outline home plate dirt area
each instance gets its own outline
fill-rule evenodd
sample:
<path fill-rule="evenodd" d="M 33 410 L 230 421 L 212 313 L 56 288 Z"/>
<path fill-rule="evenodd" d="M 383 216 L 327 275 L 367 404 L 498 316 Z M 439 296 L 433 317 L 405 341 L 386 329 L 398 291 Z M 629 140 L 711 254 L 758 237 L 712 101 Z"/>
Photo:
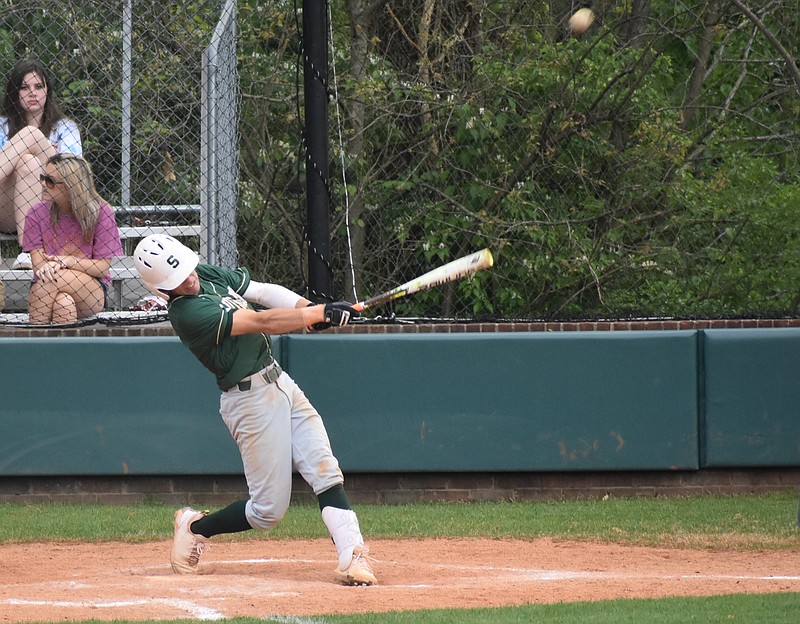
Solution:
<path fill-rule="evenodd" d="M 379 585 L 371 587 L 346 587 L 333 584 L 334 550 L 329 540 L 267 540 L 217 541 L 202 556 L 199 575 L 185 576 L 173 574 L 168 562 L 170 542 L 135 544 L 105 543 L 6 544 L 0 547 L 0 622 L 174 619 L 217 620 L 239 616 L 309 616 L 333 613 L 373 612 L 443 608 L 467 608 L 620 598 L 745 593 L 800 592 L 800 551 L 750 552 L 637 547 L 540 539 L 535 541 L 468 539 L 412 540 L 369 540 Z"/>

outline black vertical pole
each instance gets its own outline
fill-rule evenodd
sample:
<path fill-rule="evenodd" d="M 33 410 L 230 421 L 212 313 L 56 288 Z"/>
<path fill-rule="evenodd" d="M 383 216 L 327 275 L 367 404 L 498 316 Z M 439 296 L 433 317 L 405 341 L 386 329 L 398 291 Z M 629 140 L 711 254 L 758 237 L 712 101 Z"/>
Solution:
<path fill-rule="evenodd" d="M 316 302 L 332 301 L 332 275 L 330 267 L 330 236 L 329 232 L 330 214 L 328 151 L 327 39 L 326 29 L 327 19 L 327 2 L 320 0 L 303 0 L 303 27 L 305 127 L 307 203 L 308 267 L 309 299 Z"/>

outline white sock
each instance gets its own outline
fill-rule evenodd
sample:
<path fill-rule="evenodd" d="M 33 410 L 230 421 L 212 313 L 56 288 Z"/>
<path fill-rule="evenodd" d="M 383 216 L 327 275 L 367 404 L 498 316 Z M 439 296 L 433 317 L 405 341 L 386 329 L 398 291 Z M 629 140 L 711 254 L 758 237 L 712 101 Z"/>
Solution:
<path fill-rule="evenodd" d="M 364 546 L 364 541 L 360 529 L 357 517 L 354 511 L 340 509 L 328 506 L 322 510 L 322 518 L 335 544 L 339 559 L 339 568 L 343 570 L 349 566 L 355 546 Z"/>

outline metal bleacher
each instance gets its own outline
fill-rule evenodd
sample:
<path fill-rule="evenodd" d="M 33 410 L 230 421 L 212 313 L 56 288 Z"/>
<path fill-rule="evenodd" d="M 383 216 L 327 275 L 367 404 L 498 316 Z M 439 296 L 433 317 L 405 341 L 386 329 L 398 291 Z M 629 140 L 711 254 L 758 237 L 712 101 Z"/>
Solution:
<path fill-rule="evenodd" d="M 137 242 L 142 238 L 152 234 L 165 234 L 178 238 L 186 238 L 202 235 L 202 226 L 200 222 L 201 205 L 143 205 L 114 208 L 123 249 L 124 255 L 114 259 L 110 268 L 112 280 L 108 293 L 108 307 L 121 310 L 131 306 L 141 297 L 149 292 L 142 283 L 133 265 L 132 253 Z M 0 279 L 5 285 L 5 310 L 24 310 L 27 306 L 28 283 L 32 280 L 32 269 L 12 269 L 16 254 L 12 257 L 3 257 L 0 263 Z M 0 241 L 16 241 L 16 234 L 0 233 Z"/>

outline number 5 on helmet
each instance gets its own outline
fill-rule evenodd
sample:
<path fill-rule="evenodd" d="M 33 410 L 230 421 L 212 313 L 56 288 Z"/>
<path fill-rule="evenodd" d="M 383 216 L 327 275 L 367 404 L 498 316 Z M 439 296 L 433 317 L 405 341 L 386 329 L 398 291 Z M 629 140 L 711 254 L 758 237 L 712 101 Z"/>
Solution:
<path fill-rule="evenodd" d="M 168 300 L 169 292 L 175 289 L 189 277 L 199 263 L 199 256 L 192 250 L 173 237 L 162 234 L 153 234 L 141 240 L 134 251 L 134 265 L 142 279 L 151 291 Z"/>

